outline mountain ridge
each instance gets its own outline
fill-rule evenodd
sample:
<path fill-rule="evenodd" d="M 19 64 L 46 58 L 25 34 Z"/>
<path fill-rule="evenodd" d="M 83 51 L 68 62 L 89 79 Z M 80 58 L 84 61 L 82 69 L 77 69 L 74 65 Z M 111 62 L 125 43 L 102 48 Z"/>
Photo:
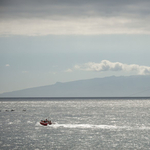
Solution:
<path fill-rule="evenodd" d="M 86 79 L 67 82 L 56 82 L 55 84 L 37 87 L 29 88 L 16 91 L 9 92 L 0 94 L 0 97 L 120 97 L 141 96 L 150 96 L 150 76 L 144 76 L 138 75 L 136 76 L 121 76 L 115 77 L 117 76 L 112 76 L 101 78 Z"/>

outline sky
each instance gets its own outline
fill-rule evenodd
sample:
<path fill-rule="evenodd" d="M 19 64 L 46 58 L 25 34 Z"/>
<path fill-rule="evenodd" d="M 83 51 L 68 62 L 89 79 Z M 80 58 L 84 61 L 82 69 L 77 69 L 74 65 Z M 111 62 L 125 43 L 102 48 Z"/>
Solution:
<path fill-rule="evenodd" d="M 54 84 L 57 82 L 66 82 L 85 79 L 98 78 L 110 76 L 150 75 L 150 25 L 150 0 L 41 0 L 1 0 L 0 3 L 0 93 L 7 92 L 34 87 Z"/>

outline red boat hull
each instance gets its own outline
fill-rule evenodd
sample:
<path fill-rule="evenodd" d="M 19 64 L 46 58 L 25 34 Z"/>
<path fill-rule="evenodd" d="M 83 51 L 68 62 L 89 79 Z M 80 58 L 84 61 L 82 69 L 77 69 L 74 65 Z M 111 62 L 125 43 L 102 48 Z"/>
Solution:
<path fill-rule="evenodd" d="M 45 122 L 41 121 L 40 124 L 44 126 L 51 125 L 52 123 Z"/>
<path fill-rule="evenodd" d="M 46 126 L 48 125 L 48 123 L 42 122 L 40 122 L 41 125 Z"/>

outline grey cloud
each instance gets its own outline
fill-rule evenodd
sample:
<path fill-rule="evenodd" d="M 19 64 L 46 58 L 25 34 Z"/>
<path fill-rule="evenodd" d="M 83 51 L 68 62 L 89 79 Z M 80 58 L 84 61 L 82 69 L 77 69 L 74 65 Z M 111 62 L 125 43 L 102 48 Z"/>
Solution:
<path fill-rule="evenodd" d="M 7 34 L 28 35 L 35 35 L 62 34 L 115 34 L 150 34 L 150 28 L 149 26 L 150 22 L 150 1 L 148 0 L 102 0 L 4 0 L 0 0 L 0 34 L 3 35 Z"/>
<path fill-rule="evenodd" d="M 0 3 L 0 11 L 1 17 L 29 17 L 50 17 L 54 15 L 63 16 L 71 16 L 75 17 L 80 16 L 88 16 L 86 17 L 95 16 L 100 16 L 98 15 L 105 16 L 113 16 L 128 15 L 132 16 L 149 15 L 150 13 L 150 1 L 146 0 L 140 1 L 142 0 L 127 0 L 123 1 L 119 0 L 105 0 L 107 1 L 101 0 L 41 0 L 8 0 L 2 0 Z"/>

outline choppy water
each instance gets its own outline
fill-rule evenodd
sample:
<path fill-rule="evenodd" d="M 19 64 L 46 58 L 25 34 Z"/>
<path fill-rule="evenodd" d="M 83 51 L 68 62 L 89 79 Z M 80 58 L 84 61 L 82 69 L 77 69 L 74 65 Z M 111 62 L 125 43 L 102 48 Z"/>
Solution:
<path fill-rule="evenodd" d="M 38 101 L 35 99 L 9 99 L 9 101 L 3 101 L 7 99 L 0 99 L 0 149 L 3 150 L 18 150 L 27 149 L 42 150 L 46 149 L 53 150 L 111 150 L 127 150 L 131 149 L 142 150 L 146 150 L 150 149 L 150 99 L 87 99 L 38 99 Z M 51 120 L 54 124 L 46 127 L 39 124 L 39 121 L 46 118 Z M 10 111 L 13 109 L 15 111 Z"/>

